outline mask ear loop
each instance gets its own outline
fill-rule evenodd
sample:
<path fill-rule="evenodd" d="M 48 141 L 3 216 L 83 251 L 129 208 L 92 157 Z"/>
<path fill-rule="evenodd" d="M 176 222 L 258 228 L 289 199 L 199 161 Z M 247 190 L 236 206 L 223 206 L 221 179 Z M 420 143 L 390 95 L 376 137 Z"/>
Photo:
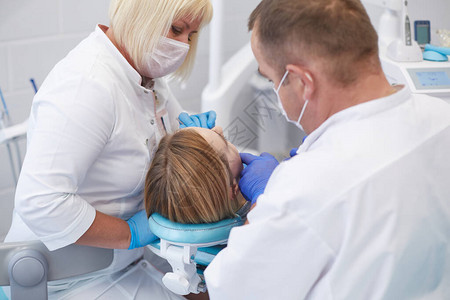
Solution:
<path fill-rule="evenodd" d="M 278 88 L 275 90 L 278 95 L 279 91 L 280 90 L 282 85 L 289 73 L 289 69 L 288 71 L 287 69 L 279 84 Z"/>
<path fill-rule="evenodd" d="M 303 106 L 302 110 L 297 121 L 297 123 L 300 123 L 301 120 L 305 111 L 307 105 L 309 101 L 310 100 L 306 100 L 304 105 Z"/>
<path fill-rule="evenodd" d="M 305 72 L 305 76 L 312 82 L 313 80 L 310 74 Z"/>
<path fill-rule="evenodd" d="M 298 124 L 300 124 L 300 122 L 303 116 L 306 109 L 307 105 L 309 101 L 310 100 L 306 99 L 301 112 L 297 121 Z M 305 76 L 312 82 L 313 81 L 311 76 L 310 74 L 305 72 Z M 305 84 L 305 93 L 307 88 L 307 87 Z"/>

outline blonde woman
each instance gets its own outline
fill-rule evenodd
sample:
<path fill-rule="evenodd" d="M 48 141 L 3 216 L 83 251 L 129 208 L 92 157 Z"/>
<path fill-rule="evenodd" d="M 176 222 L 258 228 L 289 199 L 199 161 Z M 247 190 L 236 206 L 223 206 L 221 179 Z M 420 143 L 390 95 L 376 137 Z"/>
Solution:
<path fill-rule="evenodd" d="M 145 187 L 145 205 L 148 216 L 156 212 L 172 221 L 182 223 L 212 223 L 223 219 L 235 217 L 236 213 L 245 213 L 250 203 L 245 200 L 239 190 L 238 183 L 242 167 L 242 163 L 238 152 L 234 145 L 225 140 L 221 127 L 216 127 L 211 130 L 203 128 L 192 128 L 182 129 L 171 135 L 166 135 L 161 141 L 151 166 L 147 175 Z"/>
<path fill-rule="evenodd" d="M 84 245 L 125 250 L 115 250 L 114 261 L 108 269 L 83 278 L 95 287 L 94 279 L 103 280 L 102 286 L 109 286 L 112 278 L 143 255 L 143 247 L 155 237 L 149 231 L 143 203 L 144 180 L 160 138 L 179 128 L 177 118 L 182 110 L 162 77 L 173 73 L 175 77 L 186 78 L 193 64 L 199 31 L 212 18 L 212 7 L 209 0 L 112 0 L 110 6 L 110 27 L 98 25 L 93 33 L 83 41 L 55 66 L 46 79 L 33 101 L 28 134 L 27 152 L 17 188 L 13 221 L 6 241 L 40 240 L 52 251 L 74 243 Z M 144 285 L 147 292 L 146 299 L 172 298 L 171 294 L 162 289 L 152 276 L 122 284 L 122 290 L 138 291 Z M 50 295 L 58 298 L 71 297 L 82 299 L 73 290 L 84 285 L 80 278 L 72 278 L 67 281 L 50 284 Z M 203 120 L 199 126 L 213 126 L 214 114 L 205 114 L 195 118 Z M 107 299 L 126 298 L 122 293 L 103 294 Z M 95 294 L 83 294 L 84 299 L 95 299 Z"/>

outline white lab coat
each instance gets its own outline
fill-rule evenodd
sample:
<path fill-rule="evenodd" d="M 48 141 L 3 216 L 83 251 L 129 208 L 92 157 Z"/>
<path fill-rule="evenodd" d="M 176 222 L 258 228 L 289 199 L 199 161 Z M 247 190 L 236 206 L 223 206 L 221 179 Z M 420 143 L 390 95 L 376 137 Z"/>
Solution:
<path fill-rule="evenodd" d="M 249 225 L 233 229 L 226 248 L 213 261 L 204 273 L 211 299 L 404 299 L 449 299 L 450 292 L 450 106 L 441 100 L 426 96 L 412 95 L 404 88 L 393 95 L 355 106 L 333 115 L 308 137 L 298 151 L 298 155 L 276 168 L 256 206 L 248 215 Z"/>
<path fill-rule="evenodd" d="M 5 242 L 40 239 L 51 251 L 76 242 L 87 230 L 95 219 L 95 210 L 126 220 L 143 208 L 143 192 L 145 177 L 154 153 L 160 140 L 166 133 L 178 128 L 177 116 L 182 110 L 164 80 L 157 80 L 154 87 L 157 97 L 156 101 L 152 90 L 141 86 L 141 77 L 124 58 L 107 37 L 98 25 L 95 31 L 59 62 L 49 74 L 33 101 L 27 138 L 27 151 L 17 188 L 12 225 Z M 143 255 L 143 248 L 132 250 L 115 250 L 113 265 L 108 269 L 94 275 L 116 273 Z M 66 281 L 61 281 L 53 289 L 66 288 Z"/>

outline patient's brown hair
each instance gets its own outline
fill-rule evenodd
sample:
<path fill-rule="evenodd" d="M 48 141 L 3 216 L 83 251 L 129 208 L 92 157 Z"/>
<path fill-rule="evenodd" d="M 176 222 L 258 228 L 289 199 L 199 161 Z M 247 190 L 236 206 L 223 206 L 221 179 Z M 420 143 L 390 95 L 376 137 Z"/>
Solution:
<path fill-rule="evenodd" d="M 216 222 L 223 219 L 234 217 L 234 213 L 239 209 L 239 203 L 232 191 L 233 180 L 227 159 L 219 153 L 198 133 L 191 129 L 185 129 L 166 136 L 162 139 L 156 152 L 150 168 L 147 174 L 145 185 L 145 206 L 148 216 L 156 212 L 172 221 L 180 223 L 207 223 Z"/>

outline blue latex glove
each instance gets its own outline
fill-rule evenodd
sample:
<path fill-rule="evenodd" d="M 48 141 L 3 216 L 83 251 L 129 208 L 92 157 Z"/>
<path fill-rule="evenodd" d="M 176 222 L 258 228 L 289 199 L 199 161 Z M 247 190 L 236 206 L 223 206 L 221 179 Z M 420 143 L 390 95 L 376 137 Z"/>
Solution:
<path fill-rule="evenodd" d="M 292 157 L 297 155 L 298 148 L 294 148 L 290 150 L 290 156 L 292 159 Z"/>
<path fill-rule="evenodd" d="M 292 148 L 290 151 L 290 157 L 289 157 L 283 160 L 285 161 L 289 160 L 293 157 L 297 155 L 298 148 Z"/>
<path fill-rule="evenodd" d="M 147 215 L 145 211 L 143 210 L 137 213 L 127 221 L 128 225 L 129 225 L 131 234 L 131 238 L 130 245 L 128 249 L 133 249 L 145 246 L 158 238 L 150 231 Z"/>
<path fill-rule="evenodd" d="M 255 156 L 251 154 L 247 153 L 240 153 L 240 156 L 243 163 L 247 165 L 241 173 L 241 178 L 239 182 L 239 185 L 241 192 L 245 198 L 253 204 L 255 203 L 257 199 L 264 191 L 268 181 L 274 169 L 278 166 L 278 162 L 271 154 L 264 152 L 259 156 Z"/>
<path fill-rule="evenodd" d="M 199 127 L 211 129 L 216 126 L 215 125 L 216 117 L 216 112 L 214 111 L 209 111 L 207 112 L 195 115 L 188 115 L 188 114 L 184 112 L 180 114 L 178 118 L 180 124 L 180 128 L 193 127 Z"/>

